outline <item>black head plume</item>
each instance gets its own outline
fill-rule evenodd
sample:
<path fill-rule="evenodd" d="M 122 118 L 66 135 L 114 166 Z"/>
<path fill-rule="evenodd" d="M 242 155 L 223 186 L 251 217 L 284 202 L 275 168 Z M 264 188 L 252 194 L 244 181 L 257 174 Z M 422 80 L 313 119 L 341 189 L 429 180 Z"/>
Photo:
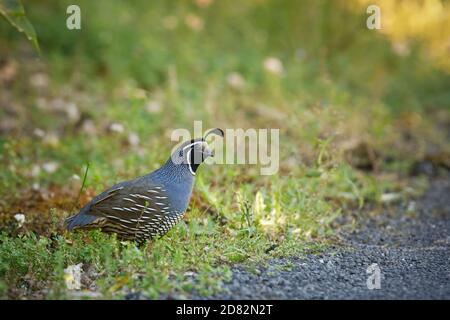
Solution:
<path fill-rule="evenodd" d="M 218 128 L 215 128 L 208 130 L 205 134 L 203 138 L 203 140 L 206 140 L 207 137 L 212 134 L 217 135 L 223 138 L 224 136 L 224 131 L 222 129 Z"/>

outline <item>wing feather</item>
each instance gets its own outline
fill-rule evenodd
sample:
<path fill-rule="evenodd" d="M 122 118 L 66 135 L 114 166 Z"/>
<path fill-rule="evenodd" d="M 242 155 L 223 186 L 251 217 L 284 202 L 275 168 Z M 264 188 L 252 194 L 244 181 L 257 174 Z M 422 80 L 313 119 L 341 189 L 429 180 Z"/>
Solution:
<path fill-rule="evenodd" d="M 93 203 L 89 209 L 88 214 L 106 219 L 105 226 L 108 225 L 110 229 L 115 229 L 119 227 L 129 232 L 137 232 L 142 229 L 149 229 L 156 230 L 161 221 L 170 215 L 169 209 L 168 196 L 163 187 L 158 185 L 142 187 L 135 184 L 131 184 L 117 189 L 112 190 L 103 197 Z"/>

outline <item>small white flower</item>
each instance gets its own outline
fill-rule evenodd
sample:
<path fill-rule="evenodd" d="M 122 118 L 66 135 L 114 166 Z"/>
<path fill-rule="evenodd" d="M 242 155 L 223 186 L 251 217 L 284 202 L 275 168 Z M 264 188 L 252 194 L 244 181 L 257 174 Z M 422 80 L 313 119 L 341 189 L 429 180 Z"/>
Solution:
<path fill-rule="evenodd" d="M 390 203 L 399 200 L 401 197 L 402 196 L 398 193 L 385 193 L 381 195 L 381 202 L 386 203 Z"/>
<path fill-rule="evenodd" d="M 130 133 L 128 137 L 128 141 L 131 146 L 135 146 L 139 145 L 140 141 L 140 140 L 139 136 L 135 133 Z"/>
<path fill-rule="evenodd" d="M 146 110 L 150 113 L 159 113 L 161 110 L 161 104 L 159 102 L 155 101 L 149 101 L 146 106 Z"/>
<path fill-rule="evenodd" d="M 81 288 L 81 281 L 82 263 L 80 263 L 76 265 L 71 265 L 64 269 L 64 279 L 68 290 L 80 290 Z"/>
<path fill-rule="evenodd" d="M 37 74 L 33 74 L 30 78 L 30 83 L 33 87 L 38 88 L 44 88 L 48 87 L 49 81 L 47 74 L 41 73 L 35 73 Z"/>
<path fill-rule="evenodd" d="M 80 118 L 81 117 L 80 113 L 76 104 L 72 102 L 68 103 L 67 104 L 65 110 L 66 113 L 69 120 L 73 123 L 77 122 Z"/>
<path fill-rule="evenodd" d="M 124 131 L 124 126 L 122 124 L 118 123 L 112 123 L 109 128 L 112 132 L 121 133 L 125 132 Z"/>
<path fill-rule="evenodd" d="M 236 72 L 231 72 L 227 77 L 227 83 L 232 87 L 237 89 L 238 88 L 242 88 L 244 84 L 244 79 L 240 74 Z"/>
<path fill-rule="evenodd" d="M 25 221 L 25 215 L 21 213 L 18 213 L 14 215 L 15 220 L 18 222 L 18 226 L 21 227 L 22 227 Z"/>
<path fill-rule="evenodd" d="M 56 162 L 51 161 L 51 162 L 44 163 L 42 166 L 42 169 L 48 173 L 52 174 L 53 173 L 57 171 L 59 167 L 59 164 Z"/>
<path fill-rule="evenodd" d="M 266 71 L 273 74 L 277 75 L 281 75 L 283 73 L 284 69 L 282 62 L 277 58 L 273 57 L 269 57 L 265 59 L 263 64 Z"/>
<path fill-rule="evenodd" d="M 39 138 L 43 138 L 45 135 L 45 131 L 39 128 L 35 128 L 33 132 L 34 135 Z"/>

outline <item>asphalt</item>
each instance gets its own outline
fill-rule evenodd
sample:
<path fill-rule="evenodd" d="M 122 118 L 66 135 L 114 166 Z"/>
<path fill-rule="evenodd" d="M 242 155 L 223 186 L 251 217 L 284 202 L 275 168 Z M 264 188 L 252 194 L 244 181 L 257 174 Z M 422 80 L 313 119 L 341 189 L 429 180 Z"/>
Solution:
<path fill-rule="evenodd" d="M 419 199 L 387 208 L 380 213 L 371 216 L 361 211 L 357 228 L 351 232 L 341 233 L 342 243 L 319 254 L 310 254 L 299 257 L 272 260 L 267 267 L 259 268 L 260 273 L 250 272 L 243 266 L 234 266 L 232 280 L 224 284 L 223 291 L 209 299 L 450 299 L 450 175 L 445 178 L 435 178 L 424 196 Z M 374 264 L 378 265 L 373 270 L 368 267 Z M 379 273 L 379 281 L 374 281 Z M 196 297 L 201 300 L 206 297 Z"/>

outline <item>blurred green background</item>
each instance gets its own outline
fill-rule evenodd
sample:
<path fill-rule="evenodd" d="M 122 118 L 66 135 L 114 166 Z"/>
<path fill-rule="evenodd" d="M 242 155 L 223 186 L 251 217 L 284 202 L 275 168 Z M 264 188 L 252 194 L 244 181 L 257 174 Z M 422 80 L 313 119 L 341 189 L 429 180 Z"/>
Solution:
<path fill-rule="evenodd" d="M 191 128 L 194 118 L 212 126 L 245 127 L 280 127 L 285 133 L 286 145 L 307 137 L 306 143 L 312 143 L 317 138 L 336 134 L 336 127 L 343 126 L 339 134 L 347 139 L 366 131 L 370 138 L 381 138 L 383 133 L 393 135 L 384 119 L 402 115 L 415 126 L 422 114 L 439 109 L 448 110 L 450 98 L 448 65 L 449 7 L 446 1 L 378 1 L 382 11 L 382 30 L 369 30 L 366 26 L 367 1 L 282 1 L 252 0 L 244 2 L 203 0 L 193 1 L 94 1 L 23 1 L 29 19 L 36 30 L 42 53 L 38 56 L 32 45 L 4 19 L 0 20 L 2 77 L 2 132 L 6 134 L 30 132 L 37 128 L 52 132 L 54 138 L 81 127 L 101 127 L 107 119 L 120 123 L 143 140 L 154 138 L 161 141 L 161 133 L 172 128 L 183 127 Z M 81 7 L 82 30 L 66 29 L 66 9 L 71 3 Z M 333 112 L 344 118 L 355 118 L 352 124 L 336 119 Z M 406 17 L 415 22 L 415 29 Z"/>
<path fill-rule="evenodd" d="M 367 202 L 379 202 L 385 192 L 404 194 L 414 168 L 425 163 L 449 169 L 450 45 L 450 5 L 448 1 L 430 0 L 391 1 L 261 0 L 232 1 L 202 0 L 150 1 L 82 0 L 23 0 L 26 15 L 36 31 L 41 53 L 5 19 L 0 19 L 0 222 L 5 232 L 3 255 L 8 255 L 21 245 L 6 240 L 11 235 L 34 231 L 44 236 L 62 231 L 62 220 L 98 192 L 116 182 L 152 171 L 167 159 L 173 144 L 170 140 L 171 130 L 182 127 L 193 131 L 193 120 L 202 120 L 205 128 L 280 128 L 280 170 L 276 176 L 260 176 L 256 166 L 210 166 L 203 168 L 197 178 L 195 195 L 188 213 L 189 233 L 180 227 L 163 241 L 186 241 L 187 256 L 196 256 L 194 241 L 185 234 L 205 235 L 204 244 L 216 237 L 224 243 L 224 247 L 208 253 L 208 263 L 214 264 L 243 229 L 251 236 L 238 245 L 246 254 L 232 254 L 234 262 L 264 251 L 257 243 L 280 242 L 290 238 L 303 239 L 326 237 L 332 233 L 331 224 L 336 217 Z M 381 9 L 382 30 L 369 30 L 366 26 L 368 4 L 378 4 Z M 66 9 L 73 3 L 81 8 L 81 30 L 68 30 Z M 68 260 L 57 260 L 62 266 L 84 259 L 76 247 L 62 249 Z M 85 188 L 78 203 L 77 198 L 87 163 L 91 163 Z M 13 217 L 18 211 L 27 214 L 25 226 L 18 229 Z M 256 229 L 244 227 L 248 211 L 252 213 Z M 6 283 L 13 288 L 17 276 L 9 274 Z M 157 294 L 171 289 L 167 284 L 152 293 Z M 258 242 L 252 242 L 254 232 L 262 232 Z M 12 254 L 5 261 L 20 264 Z M 0 264 L 0 274 L 10 266 Z M 170 250 L 165 259 L 172 263 Z M 180 270 L 193 267 L 187 262 Z M 152 272 L 162 272 L 157 264 Z M 150 280 L 146 288 L 155 288 Z M 37 270 L 47 270 L 44 263 Z"/>
<path fill-rule="evenodd" d="M 78 81 L 87 87 L 98 78 L 117 84 L 131 82 L 139 88 L 152 90 L 169 84 L 171 67 L 176 74 L 181 96 L 196 101 L 206 94 L 199 87 L 207 88 L 211 82 L 223 85 L 228 74 L 238 72 L 248 83 L 248 89 L 252 91 L 264 91 L 271 85 L 262 66 L 265 58 L 273 56 L 281 60 L 284 67 L 282 83 L 285 93 L 298 96 L 301 91 L 328 99 L 327 81 L 333 83 L 335 89 L 383 101 L 394 109 L 448 106 L 448 73 L 440 72 L 426 50 L 439 50 L 433 47 L 428 48 L 426 40 L 436 38 L 445 49 L 435 61 L 448 60 L 448 4 L 444 1 L 411 1 L 412 8 L 420 2 L 425 9 L 428 3 L 442 3 L 437 9 L 444 18 L 437 21 L 440 30 L 431 29 L 425 40 L 422 35 L 408 34 L 407 20 L 403 21 L 406 34 L 402 35 L 402 20 L 389 27 L 400 36 L 367 29 L 364 1 L 282 1 L 252 0 L 241 3 L 230 1 L 163 1 L 159 2 L 137 1 L 130 2 L 120 1 L 24 1 L 28 16 L 35 27 L 42 50 L 41 59 L 47 62 L 52 76 L 68 79 L 78 76 Z M 28 50 L 15 41 L 19 36 L 4 20 L 1 25 L 3 56 Z M 82 29 L 71 31 L 66 28 L 66 8 L 72 3 L 81 6 Z M 419 6 L 412 17 L 417 25 L 436 23 L 436 18 Z M 384 11 L 381 0 L 383 28 L 392 10 L 403 20 L 401 8 L 408 5 L 401 1 L 390 1 L 398 4 Z M 425 51 L 421 46 L 425 42 Z"/>

